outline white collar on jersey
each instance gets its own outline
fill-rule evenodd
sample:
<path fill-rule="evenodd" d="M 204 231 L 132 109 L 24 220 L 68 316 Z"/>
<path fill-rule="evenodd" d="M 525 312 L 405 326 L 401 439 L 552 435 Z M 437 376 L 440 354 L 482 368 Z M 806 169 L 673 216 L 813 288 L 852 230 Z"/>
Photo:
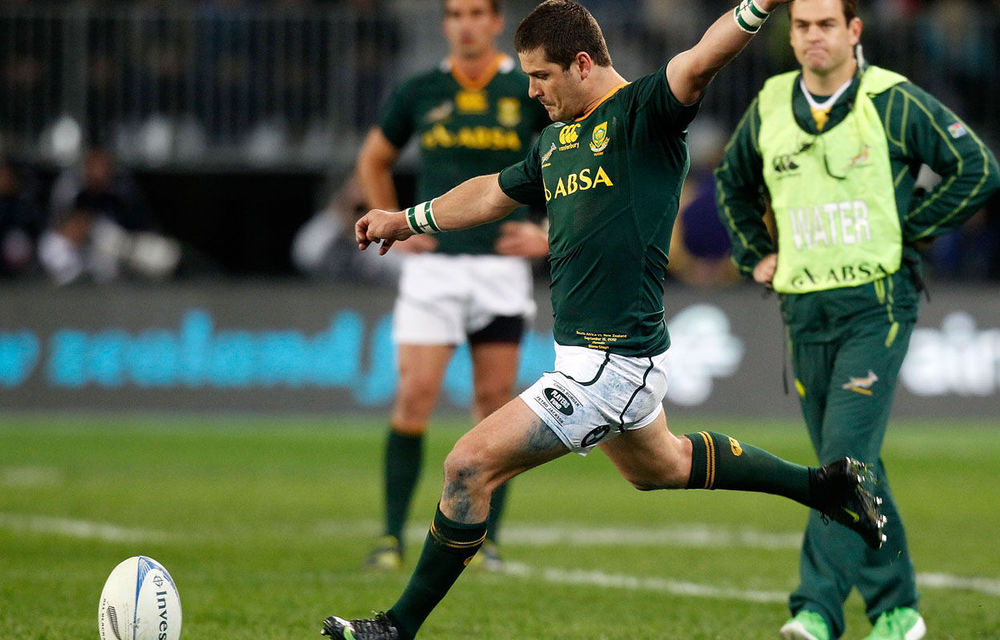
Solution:
<path fill-rule="evenodd" d="M 808 102 L 811 108 L 816 111 L 827 111 L 849 87 L 854 79 L 854 75 L 843 84 L 830 96 L 821 102 L 817 101 L 807 88 L 803 78 L 800 75 L 800 87 Z"/>
<path fill-rule="evenodd" d="M 509 73 L 515 69 L 516 61 L 510 55 L 502 54 L 502 59 L 498 66 L 498 72 L 503 73 Z M 452 65 L 450 57 L 442 60 L 438 67 L 441 72 L 450 73 L 452 69 Z"/>

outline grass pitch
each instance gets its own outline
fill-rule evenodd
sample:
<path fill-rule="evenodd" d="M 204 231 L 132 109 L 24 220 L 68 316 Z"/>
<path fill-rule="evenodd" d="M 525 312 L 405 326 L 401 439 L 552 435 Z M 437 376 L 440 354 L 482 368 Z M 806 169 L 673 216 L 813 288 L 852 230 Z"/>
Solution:
<path fill-rule="evenodd" d="M 121 559 L 142 553 L 163 562 L 175 579 L 183 602 L 183 640 L 318 638 L 321 619 L 333 613 L 354 618 L 391 605 L 404 585 L 420 547 L 440 490 L 441 462 L 466 422 L 444 418 L 430 430 L 424 475 L 412 512 L 405 573 L 372 575 L 359 568 L 379 527 L 383 420 L 369 418 L 40 416 L 0 418 L 0 638 L 7 640 L 95 640 L 98 598 L 106 575 Z M 422 639 L 771 639 L 788 615 L 784 600 L 797 583 L 797 550 L 806 514 L 804 508 L 774 496 L 706 491 L 641 493 L 630 489 L 600 452 L 583 459 L 571 455 L 514 480 L 501 541 L 512 572 L 500 575 L 468 570 L 421 630 Z M 890 430 L 884 453 L 907 525 L 931 639 L 1000 638 L 1000 554 L 993 545 L 1000 530 L 997 472 L 1000 468 L 1000 424 L 896 424 Z M 797 462 L 814 464 L 804 430 L 796 425 L 684 420 L 675 421 L 676 432 L 710 429 L 726 432 Z M 862 638 L 870 630 L 857 595 L 851 595 L 846 638 Z"/>

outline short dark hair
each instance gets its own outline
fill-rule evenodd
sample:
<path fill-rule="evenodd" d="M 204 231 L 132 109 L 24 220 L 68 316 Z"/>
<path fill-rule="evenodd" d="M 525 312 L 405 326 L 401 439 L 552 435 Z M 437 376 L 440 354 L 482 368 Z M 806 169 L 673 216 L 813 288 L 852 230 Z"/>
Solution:
<path fill-rule="evenodd" d="M 494 14 L 500 15 L 502 12 L 502 0 L 489 0 L 490 6 Z M 442 11 L 446 10 L 448 0 L 442 0 Z"/>
<path fill-rule="evenodd" d="M 858 0 L 841 0 L 844 15 L 845 19 L 845 23 L 850 23 L 854 18 L 858 17 Z M 789 15 L 791 15 L 792 7 L 794 4 L 794 0 L 788 3 L 788 7 Z"/>
<path fill-rule="evenodd" d="M 600 26 L 587 9 L 578 3 L 570 0 L 548 0 L 538 5 L 520 24 L 515 34 L 514 41 L 515 48 L 518 53 L 526 53 L 542 47 L 547 61 L 558 64 L 564 69 L 568 69 L 579 52 L 586 52 L 597 66 L 611 67 L 611 58 Z"/>

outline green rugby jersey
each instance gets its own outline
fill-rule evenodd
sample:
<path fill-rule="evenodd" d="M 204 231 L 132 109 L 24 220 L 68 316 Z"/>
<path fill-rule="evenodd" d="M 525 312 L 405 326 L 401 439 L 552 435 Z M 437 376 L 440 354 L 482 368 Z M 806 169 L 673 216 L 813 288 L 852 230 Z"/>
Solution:
<path fill-rule="evenodd" d="M 395 89 L 384 110 L 378 125 L 390 143 L 401 150 L 413 136 L 417 137 L 421 157 L 416 186 L 416 201 L 425 201 L 442 194 L 469 178 L 495 172 L 521 159 L 539 130 L 550 123 L 547 114 L 537 102 L 528 98 L 528 80 L 510 56 L 499 55 L 494 70 L 475 82 L 461 76 L 447 59 L 437 68 L 412 77 Z M 452 254 L 493 254 L 500 227 L 498 222 L 438 236 L 437 252 Z M 526 210 L 513 213 L 515 218 L 525 218 Z"/>
<path fill-rule="evenodd" d="M 595 348 L 633 357 L 659 354 L 669 346 L 662 300 L 670 242 L 681 189 L 689 164 L 685 133 L 699 106 L 680 104 L 669 89 L 664 68 L 616 89 L 590 111 L 569 122 L 554 123 L 544 130 L 524 160 L 500 172 L 500 185 L 506 194 L 522 204 L 545 204 L 549 220 L 551 283 L 555 339 L 559 344 Z"/>

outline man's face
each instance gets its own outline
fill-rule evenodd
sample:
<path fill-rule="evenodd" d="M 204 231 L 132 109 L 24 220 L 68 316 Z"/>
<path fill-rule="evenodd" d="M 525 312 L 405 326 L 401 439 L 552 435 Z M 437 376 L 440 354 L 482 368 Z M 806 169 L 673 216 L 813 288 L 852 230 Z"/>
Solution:
<path fill-rule="evenodd" d="M 853 48 L 859 40 L 861 31 L 861 21 L 855 17 L 849 24 L 845 20 L 841 0 L 795 0 L 790 6 L 791 28 L 791 44 L 797 60 L 804 69 L 820 76 L 832 75 L 853 62 Z"/>
<path fill-rule="evenodd" d="M 450 46 L 451 53 L 461 58 L 474 58 L 495 47 L 496 40 L 502 32 L 504 23 L 502 16 L 494 12 L 489 0 L 447 0 L 445 4 L 443 23 L 443 30 Z"/>
<path fill-rule="evenodd" d="M 112 181 L 114 171 L 112 158 L 105 151 L 92 151 L 85 159 L 83 165 L 83 179 L 88 190 L 95 191 L 100 191 L 109 188 Z"/>
<path fill-rule="evenodd" d="M 580 113 L 586 105 L 581 99 L 582 91 L 580 86 L 581 78 L 574 65 L 565 70 L 558 64 L 547 60 L 542 48 L 518 54 L 522 69 L 529 76 L 529 97 L 538 99 L 547 112 L 552 121 L 561 121 L 568 120 Z"/>

